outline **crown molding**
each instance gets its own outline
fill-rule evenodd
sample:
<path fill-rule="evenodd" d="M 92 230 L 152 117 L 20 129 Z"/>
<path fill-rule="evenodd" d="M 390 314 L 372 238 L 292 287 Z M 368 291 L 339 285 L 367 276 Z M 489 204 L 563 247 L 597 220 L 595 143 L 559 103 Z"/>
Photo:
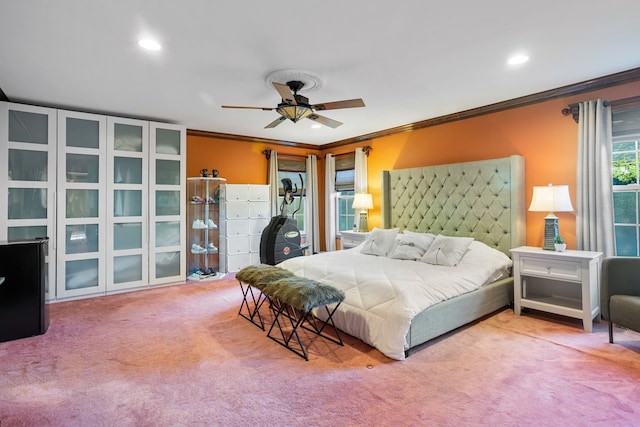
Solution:
<path fill-rule="evenodd" d="M 321 146 L 310 144 L 299 143 L 295 142 L 278 140 L 265 138 L 253 137 L 231 134 L 222 133 L 200 130 L 187 129 L 187 136 L 194 136 L 210 138 L 225 139 L 243 142 L 267 144 L 268 145 L 275 145 L 300 148 L 317 151 L 321 149 Z"/>

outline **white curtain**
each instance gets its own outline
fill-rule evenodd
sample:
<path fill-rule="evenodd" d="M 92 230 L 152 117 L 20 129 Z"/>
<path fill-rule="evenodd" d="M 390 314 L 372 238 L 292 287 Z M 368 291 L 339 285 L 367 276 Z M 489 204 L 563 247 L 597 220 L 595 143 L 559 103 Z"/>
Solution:
<path fill-rule="evenodd" d="M 368 193 L 368 179 L 367 160 L 367 156 L 362 148 L 358 147 L 355 151 L 355 168 L 354 187 L 355 193 Z"/>
<path fill-rule="evenodd" d="M 606 257 L 615 255 L 613 216 L 612 168 L 612 141 L 611 108 L 601 100 L 584 102 L 579 103 L 579 119 L 576 206 L 576 235 L 577 249 L 582 250 L 602 252 Z"/>
<path fill-rule="evenodd" d="M 335 164 L 335 157 L 331 154 L 327 154 L 325 158 L 325 239 L 326 251 L 335 251 L 336 249 L 337 228 L 336 219 L 336 202 L 335 179 L 336 175 Z"/>
<path fill-rule="evenodd" d="M 306 242 L 310 245 L 305 254 L 309 255 L 320 252 L 319 219 L 318 181 L 317 164 L 317 159 L 316 155 L 308 155 L 306 159 L 306 175 L 307 179 L 306 192 L 306 203 L 304 215 L 304 220 L 306 236 Z"/>
<path fill-rule="evenodd" d="M 268 183 L 270 187 L 271 212 L 272 216 L 276 216 L 280 214 L 279 210 L 278 201 L 278 190 L 279 186 L 278 177 L 278 167 L 277 152 L 271 149 L 270 154 L 268 172 Z"/>

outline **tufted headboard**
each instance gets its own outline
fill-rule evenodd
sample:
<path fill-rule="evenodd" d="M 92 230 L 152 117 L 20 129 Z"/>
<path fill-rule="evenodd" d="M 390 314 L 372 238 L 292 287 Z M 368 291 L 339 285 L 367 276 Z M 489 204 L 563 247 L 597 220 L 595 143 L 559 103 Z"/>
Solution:
<path fill-rule="evenodd" d="M 470 236 L 511 256 L 509 249 L 526 244 L 525 214 L 524 161 L 522 156 L 515 155 L 505 158 L 386 171 L 382 171 L 382 228 L 395 228 L 453 236 Z"/>

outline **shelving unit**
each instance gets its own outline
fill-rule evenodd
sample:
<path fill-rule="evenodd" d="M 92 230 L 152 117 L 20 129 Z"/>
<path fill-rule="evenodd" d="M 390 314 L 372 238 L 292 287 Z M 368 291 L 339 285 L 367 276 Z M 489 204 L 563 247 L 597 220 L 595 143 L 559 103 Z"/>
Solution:
<path fill-rule="evenodd" d="M 196 177 L 188 179 L 188 220 L 189 234 L 188 245 L 189 257 L 188 280 L 204 280 L 219 279 L 225 276 L 220 270 L 219 253 L 219 247 L 220 189 L 221 184 L 225 183 L 227 179 L 215 177 Z"/>
<path fill-rule="evenodd" d="M 269 222 L 271 217 L 271 211 L 269 185 L 249 184 L 226 184 L 221 187 L 220 208 L 220 270 L 229 273 L 236 272 L 247 266 L 260 264 L 260 241 L 262 232 Z"/>

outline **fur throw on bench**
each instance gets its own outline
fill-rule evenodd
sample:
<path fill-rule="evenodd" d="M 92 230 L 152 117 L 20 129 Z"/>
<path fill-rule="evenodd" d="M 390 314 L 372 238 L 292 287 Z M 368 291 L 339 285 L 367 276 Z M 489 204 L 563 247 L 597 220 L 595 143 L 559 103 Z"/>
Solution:
<path fill-rule="evenodd" d="M 296 276 L 291 277 L 286 277 L 269 283 L 262 291 L 266 295 L 276 298 L 282 302 L 302 311 L 307 312 L 314 308 L 325 306 L 329 304 L 342 302 L 345 297 L 344 292 L 333 287 L 313 280 Z"/>
<path fill-rule="evenodd" d="M 277 280 L 289 277 L 295 277 L 293 273 L 282 268 L 264 264 L 254 265 L 246 267 L 236 273 L 236 279 L 253 287 L 262 291 L 267 284 Z"/>

